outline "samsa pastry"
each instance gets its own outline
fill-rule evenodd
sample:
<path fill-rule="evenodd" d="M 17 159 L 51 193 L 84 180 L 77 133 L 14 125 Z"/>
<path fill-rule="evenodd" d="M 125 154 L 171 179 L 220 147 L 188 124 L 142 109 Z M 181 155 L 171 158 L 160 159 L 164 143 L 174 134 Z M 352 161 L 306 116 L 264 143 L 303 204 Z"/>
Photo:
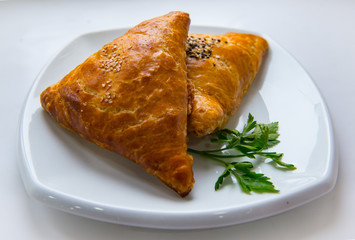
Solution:
<path fill-rule="evenodd" d="M 102 47 L 98 52 L 94 53 L 57 83 L 44 90 L 40 96 L 42 107 L 62 126 L 75 132 L 84 138 L 103 148 L 113 151 L 133 161 L 158 178 L 164 183 L 183 197 L 191 191 L 194 182 L 192 166 L 192 156 L 187 154 L 187 108 L 188 102 L 186 56 L 185 48 L 190 21 L 188 13 L 172 12 L 166 15 L 145 21 L 134 27 L 125 34 Z"/>
<path fill-rule="evenodd" d="M 268 48 L 268 44 L 266 40 L 261 37 L 252 34 L 232 33 L 221 35 L 189 34 L 187 45 L 187 60 L 189 91 L 189 105 L 188 130 L 198 137 L 205 136 L 223 128 L 239 106 L 244 95 L 248 90 L 260 67 L 264 56 Z"/>

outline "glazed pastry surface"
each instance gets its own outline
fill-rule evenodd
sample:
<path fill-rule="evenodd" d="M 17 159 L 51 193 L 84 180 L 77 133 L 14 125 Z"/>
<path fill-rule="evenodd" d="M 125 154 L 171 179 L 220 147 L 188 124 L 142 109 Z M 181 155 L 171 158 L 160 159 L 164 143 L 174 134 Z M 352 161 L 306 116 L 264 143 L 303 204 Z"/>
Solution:
<path fill-rule="evenodd" d="M 188 70 L 189 102 L 188 131 L 199 137 L 205 136 L 223 128 L 238 108 L 244 95 L 248 91 L 251 84 L 260 68 L 263 58 L 268 48 L 268 44 L 266 40 L 261 37 L 255 35 L 238 33 L 229 33 L 222 35 L 189 34 L 187 45 L 187 66 Z"/>
<path fill-rule="evenodd" d="M 44 90 L 41 95 L 41 105 L 60 125 L 77 133 L 84 138 L 95 143 L 99 146 L 122 155 L 138 164 L 148 172 L 154 175 L 180 195 L 185 196 L 191 191 L 194 181 L 192 167 L 193 157 L 187 154 L 187 108 L 188 102 L 186 56 L 185 47 L 190 21 L 188 13 L 172 12 L 166 15 L 145 21 L 134 27 L 125 34 L 102 47 L 99 51 L 93 54 L 58 82 Z"/>

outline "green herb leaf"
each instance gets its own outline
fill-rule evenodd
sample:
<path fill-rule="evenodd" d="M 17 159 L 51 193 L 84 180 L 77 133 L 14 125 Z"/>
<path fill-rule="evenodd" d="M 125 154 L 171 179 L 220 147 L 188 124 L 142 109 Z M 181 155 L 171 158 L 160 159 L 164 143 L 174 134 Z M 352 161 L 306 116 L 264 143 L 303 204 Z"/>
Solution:
<path fill-rule="evenodd" d="M 265 174 L 260 174 L 253 172 L 249 174 L 244 174 L 240 175 L 235 172 L 233 172 L 233 174 L 237 179 L 244 193 L 249 193 L 252 191 L 261 193 L 266 192 L 273 193 L 277 193 L 280 191 L 276 189 L 275 188 L 272 182 L 268 181 L 270 179 L 267 177 L 263 175 Z"/>
<path fill-rule="evenodd" d="M 225 179 L 226 178 L 230 175 L 231 171 L 230 172 L 230 168 L 227 167 L 223 173 L 221 174 L 223 175 L 220 175 L 215 184 L 215 190 L 218 190 L 223 183 Z"/>
<path fill-rule="evenodd" d="M 244 135 L 249 132 L 253 129 L 254 129 L 257 123 L 258 122 L 254 121 L 254 117 L 249 113 L 247 122 L 243 129 L 242 134 Z"/>
<path fill-rule="evenodd" d="M 263 175 L 265 174 L 256 173 L 252 171 L 251 170 L 253 166 L 250 162 L 236 162 L 232 163 L 237 171 L 234 171 L 233 174 L 236 177 L 244 192 L 249 193 L 252 191 L 257 192 L 279 192 L 279 190 L 276 190 L 272 182 L 268 181 L 270 179 L 267 177 Z M 239 171 L 243 173 L 244 174 L 238 174 L 237 170 L 238 171 Z"/>

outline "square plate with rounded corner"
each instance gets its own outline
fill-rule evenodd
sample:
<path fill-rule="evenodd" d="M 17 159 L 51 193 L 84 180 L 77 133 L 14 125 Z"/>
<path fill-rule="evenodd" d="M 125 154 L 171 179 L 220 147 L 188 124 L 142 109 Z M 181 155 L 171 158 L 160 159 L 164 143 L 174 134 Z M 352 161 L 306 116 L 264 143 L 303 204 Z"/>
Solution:
<path fill-rule="evenodd" d="M 248 114 L 252 113 L 258 122 L 268 122 L 279 121 L 280 143 L 273 150 L 285 153 L 284 160 L 295 165 L 298 169 L 294 171 L 278 171 L 270 164 L 257 164 L 255 171 L 265 173 L 281 192 L 277 194 L 243 194 L 237 184 L 228 184 L 218 191 L 214 192 L 214 182 L 223 171 L 223 167 L 194 155 L 194 170 L 196 182 L 193 190 L 187 197 L 182 199 L 152 176 L 133 163 L 111 152 L 105 150 L 60 127 L 40 107 L 39 94 L 48 86 L 58 81 L 67 73 L 106 43 L 125 33 L 128 29 L 116 29 L 85 34 L 75 39 L 63 48 L 45 67 L 34 82 L 23 108 L 19 137 L 20 157 L 19 165 L 26 189 L 31 197 L 51 207 L 78 215 L 103 221 L 133 226 L 167 229 L 194 229 L 219 227 L 242 223 L 274 215 L 300 206 L 329 192 L 335 185 L 337 173 L 337 161 L 330 118 L 326 105 L 315 85 L 310 77 L 295 59 L 269 37 L 259 33 L 269 42 L 270 48 L 260 71 L 236 114 L 230 121 L 227 127 L 240 129 L 246 121 Z M 222 34 L 230 31 L 239 32 L 248 32 L 237 29 L 196 26 L 191 26 L 190 31 L 211 34 Z M 193 148 L 208 147 L 209 140 L 190 137 L 189 147 Z"/>

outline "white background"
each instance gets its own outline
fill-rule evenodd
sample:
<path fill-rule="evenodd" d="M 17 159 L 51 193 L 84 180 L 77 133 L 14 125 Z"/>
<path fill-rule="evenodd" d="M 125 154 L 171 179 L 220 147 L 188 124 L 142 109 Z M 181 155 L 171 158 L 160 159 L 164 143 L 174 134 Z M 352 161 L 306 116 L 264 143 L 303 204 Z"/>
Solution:
<path fill-rule="evenodd" d="M 355 189 L 354 185 L 355 161 L 354 141 L 355 99 L 355 1 L 309 1 L 305 0 L 295 1 L 215 1 L 136 1 L 29 1 L 25 2 L 9 1 L 0 1 L 0 111 L 0 151 L 2 155 L 0 171 L 0 239 L 170 239 L 335 239 L 355 239 Z M 76 36 L 87 32 L 132 26 L 146 19 L 165 14 L 173 9 L 189 12 L 193 25 L 202 25 L 238 28 L 265 33 L 291 53 L 312 77 L 328 105 L 333 122 L 335 137 L 340 159 L 338 182 L 334 190 L 317 200 L 282 214 L 253 222 L 225 228 L 205 230 L 183 231 L 167 231 L 120 226 L 87 219 L 50 209 L 34 201 L 28 197 L 22 184 L 17 165 L 18 121 L 26 95 L 37 75 L 50 58 Z"/>

